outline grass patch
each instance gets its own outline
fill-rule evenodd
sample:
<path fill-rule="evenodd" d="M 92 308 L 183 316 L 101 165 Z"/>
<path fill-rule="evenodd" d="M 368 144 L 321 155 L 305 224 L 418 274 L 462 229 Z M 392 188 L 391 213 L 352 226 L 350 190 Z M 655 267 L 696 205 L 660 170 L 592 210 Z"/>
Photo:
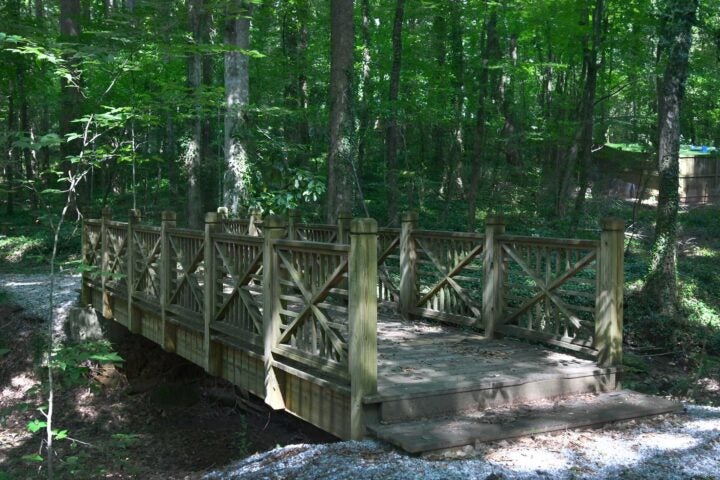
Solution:
<path fill-rule="evenodd" d="M 4 226 L 3 233 L 0 237 L 0 272 L 9 273 L 20 272 L 24 273 L 43 272 L 48 270 L 53 246 L 54 234 L 49 225 L 49 219 L 36 217 L 26 212 L 11 216 L 0 216 L 0 225 Z M 58 261 L 61 265 L 66 262 L 79 258 L 80 245 L 79 226 L 73 223 L 65 223 L 60 233 L 58 245 Z"/>

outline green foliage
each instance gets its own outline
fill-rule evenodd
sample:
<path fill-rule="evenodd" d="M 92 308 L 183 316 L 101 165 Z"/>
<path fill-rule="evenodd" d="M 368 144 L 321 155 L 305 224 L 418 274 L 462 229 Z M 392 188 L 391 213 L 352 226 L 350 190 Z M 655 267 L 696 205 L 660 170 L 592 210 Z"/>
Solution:
<path fill-rule="evenodd" d="M 114 441 L 116 446 L 123 449 L 131 447 L 137 444 L 140 439 L 140 435 L 131 433 L 114 433 L 111 437 Z"/>
<path fill-rule="evenodd" d="M 69 386 L 76 386 L 84 383 L 88 381 L 88 377 L 95 365 L 111 363 L 116 364 L 122 364 L 124 360 L 115 352 L 113 351 L 110 343 L 106 341 L 95 341 L 72 344 L 60 345 L 53 353 L 51 360 L 51 367 L 60 373 L 60 380 Z"/>

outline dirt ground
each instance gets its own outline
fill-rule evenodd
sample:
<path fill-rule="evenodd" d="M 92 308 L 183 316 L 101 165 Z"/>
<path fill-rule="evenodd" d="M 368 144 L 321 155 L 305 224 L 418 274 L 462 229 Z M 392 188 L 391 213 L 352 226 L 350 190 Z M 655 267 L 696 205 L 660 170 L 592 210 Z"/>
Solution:
<path fill-rule="evenodd" d="M 150 341 L 126 334 L 115 339 L 114 348 L 125 361 L 122 367 L 91 365 L 90 377 L 79 387 L 56 387 L 54 426 L 59 430 L 66 430 L 69 438 L 55 442 L 55 477 L 62 479 L 131 478 L 154 479 L 196 479 L 211 468 L 225 465 L 254 453 L 289 444 L 334 442 L 338 439 L 283 412 L 270 411 L 259 399 L 245 396 L 227 382 L 207 376 L 201 369 L 175 355 L 169 354 Z M 42 414 L 36 410 L 48 401 L 39 380 L 46 372 L 40 367 L 43 348 L 41 337 L 42 321 L 24 315 L 19 307 L 4 304 L 0 309 L 0 336 L 7 351 L 0 358 L 0 480 L 46 478 L 45 466 L 36 456 L 40 453 L 44 429 L 32 434 L 26 426 L 35 419 L 42 420 Z"/>

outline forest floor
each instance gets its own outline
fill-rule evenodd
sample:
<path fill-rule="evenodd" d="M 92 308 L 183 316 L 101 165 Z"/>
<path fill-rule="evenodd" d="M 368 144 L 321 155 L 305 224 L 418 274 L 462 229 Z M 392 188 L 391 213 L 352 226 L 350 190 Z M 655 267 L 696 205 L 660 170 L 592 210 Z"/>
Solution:
<path fill-rule="evenodd" d="M 73 439 L 55 441 L 55 477 L 62 479 L 130 478 L 147 479 L 198 479 L 208 470 L 222 466 L 251 454 L 290 444 L 334 442 L 335 438 L 283 412 L 274 412 L 265 407 L 262 401 L 244 395 L 227 382 L 206 375 L 202 369 L 174 355 L 167 354 L 155 344 L 138 336 L 115 333 L 112 347 L 125 361 L 119 366 L 87 362 L 86 381 L 73 385 L 63 382 L 56 388 L 54 425 Z M 38 275 L 0 275 L 0 283 L 13 295 L 0 305 L 0 480 L 47 478 L 45 466 L 38 458 L 44 431 L 30 432 L 27 424 L 43 418 L 38 409 L 47 402 L 42 383 L 46 368 L 38 368 L 44 349 L 43 334 L 47 324 L 39 316 L 44 308 L 37 303 L 44 289 L 37 286 Z M 76 297 L 77 280 L 69 282 L 61 281 L 57 299 L 61 304 L 69 296 Z"/>
<path fill-rule="evenodd" d="M 119 367 L 88 362 L 87 380 L 73 386 L 65 384 L 57 388 L 55 425 L 73 438 L 56 442 L 56 478 L 91 478 L 194 479 L 209 475 L 214 478 L 510 478 L 720 478 L 720 409 L 692 404 L 717 405 L 720 400 L 716 371 L 698 379 L 673 357 L 662 355 L 646 357 L 642 368 L 630 371 L 629 382 L 652 391 L 693 379 L 695 384 L 682 399 L 688 406 L 688 413 L 620 423 L 597 430 L 569 431 L 455 449 L 422 458 L 408 456 L 380 442 L 339 442 L 333 437 L 283 412 L 271 412 L 258 400 L 244 395 L 226 382 L 205 375 L 202 370 L 142 338 L 128 334 L 115 336 L 113 347 L 125 361 Z M 45 466 L 38 459 L 43 431 L 31 433 L 27 425 L 42 416 L 37 409 L 46 402 L 41 383 L 47 370 L 38 367 L 43 349 L 42 333 L 47 324 L 38 318 L 46 311 L 38 275 L 0 275 L 0 282 L 12 296 L 0 303 L 0 480 L 46 478 Z M 61 317 L 76 296 L 77 281 L 65 276 L 58 281 L 57 312 Z M 234 467 L 225 466 L 246 457 Z"/>

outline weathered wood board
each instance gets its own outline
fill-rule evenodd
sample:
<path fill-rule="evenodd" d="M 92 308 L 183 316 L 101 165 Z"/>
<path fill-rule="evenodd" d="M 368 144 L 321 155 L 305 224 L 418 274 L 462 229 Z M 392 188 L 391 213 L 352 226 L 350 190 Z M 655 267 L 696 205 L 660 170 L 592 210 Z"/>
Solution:
<path fill-rule="evenodd" d="M 595 395 L 584 395 L 564 401 L 537 406 L 520 405 L 515 408 L 502 410 L 499 415 L 497 411 L 475 412 L 458 416 L 387 425 L 370 426 L 371 432 L 379 438 L 398 446 L 411 453 L 417 453 L 523 436 L 574 428 L 588 427 L 622 420 L 668 413 L 679 413 L 683 408 L 681 404 L 657 397 L 650 396 L 627 390 Z"/>

